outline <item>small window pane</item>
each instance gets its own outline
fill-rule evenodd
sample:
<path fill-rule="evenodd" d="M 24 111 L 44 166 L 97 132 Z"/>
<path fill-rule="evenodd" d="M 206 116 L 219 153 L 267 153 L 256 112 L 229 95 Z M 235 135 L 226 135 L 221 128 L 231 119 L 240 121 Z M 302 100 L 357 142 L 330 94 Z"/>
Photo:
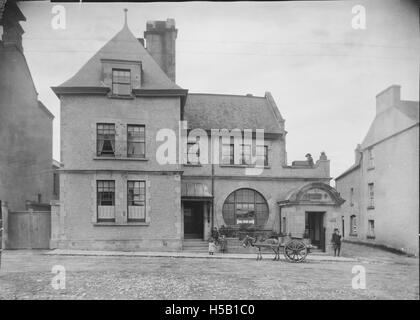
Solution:
<path fill-rule="evenodd" d="M 133 157 L 144 158 L 145 156 L 145 126 L 143 125 L 128 125 L 127 128 L 127 156 L 129 157 Z"/>
<path fill-rule="evenodd" d="M 98 222 L 105 221 L 115 221 L 115 181 L 109 180 L 111 181 L 97 181 L 97 207 L 98 205 L 97 214 L 97 218 Z"/>
<path fill-rule="evenodd" d="M 146 190 L 145 185 L 145 181 L 127 181 L 127 193 L 128 217 L 128 221 L 139 221 L 144 222 L 146 217 L 145 218 L 146 197 L 145 192 Z"/>
<path fill-rule="evenodd" d="M 115 155 L 115 124 L 97 124 L 97 155 L 100 156 L 111 156 Z"/>
<path fill-rule="evenodd" d="M 123 70 L 117 69 L 113 69 L 112 74 L 112 93 L 118 95 L 130 95 L 131 93 L 131 73 L 129 69 Z"/>

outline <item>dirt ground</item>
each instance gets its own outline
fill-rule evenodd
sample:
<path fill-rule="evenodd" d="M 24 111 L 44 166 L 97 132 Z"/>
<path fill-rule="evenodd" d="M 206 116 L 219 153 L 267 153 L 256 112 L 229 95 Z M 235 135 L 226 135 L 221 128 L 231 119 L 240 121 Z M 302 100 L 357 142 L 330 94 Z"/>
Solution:
<path fill-rule="evenodd" d="M 164 258 L 93 256 L 58 256 L 42 255 L 43 251 L 3 251 L 0 272 L 0 299 L 329 299 L 419 299 L 419 263 L 418 258 L 402 256 L 372 248 L 344 243 L 343 248 L 343 256 L 356 257 L 359 262 L 308 261 L 298 264 L 272 261 L 268 258 L 262 261 L 230 259 Z M 352 280 L 355 275 L 351 270 L 356 264 L 364 267 L 366 274 L 366 289 L 356 289 L 352 288 Z M 51 272 L 56 265 L 65 267 L 65 288 L 54 288 L 52 284 L 56 284 L 57 275 Z"/>

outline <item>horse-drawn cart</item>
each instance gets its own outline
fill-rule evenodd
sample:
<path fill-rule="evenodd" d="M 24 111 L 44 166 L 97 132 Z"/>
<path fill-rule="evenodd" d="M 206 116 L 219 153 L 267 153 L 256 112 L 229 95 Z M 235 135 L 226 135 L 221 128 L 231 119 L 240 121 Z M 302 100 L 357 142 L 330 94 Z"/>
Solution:
<path fill-rule="evenodd" d="M 271 238 L 261 241 L 259 241 L 255 238 L 246 235 L 242 243 L 243 247 L 247 247 L 250 246 L 258 248 L 257 256 L 257 260 L 262 260 L 262 255 L 261 248 L 268 248 L 272 249 L 275 255 L 273 260 L 280 260 L 280 251 L 282 250 L 285 257 L 288 261 L 297 263 L 298 262 L 302 262 L 306 259 L 307 255 L 310 251 L 312 245 L 306 245 L 302 238 L 293 237 L 287 240 L 282 241 L 277 238 Z"/>

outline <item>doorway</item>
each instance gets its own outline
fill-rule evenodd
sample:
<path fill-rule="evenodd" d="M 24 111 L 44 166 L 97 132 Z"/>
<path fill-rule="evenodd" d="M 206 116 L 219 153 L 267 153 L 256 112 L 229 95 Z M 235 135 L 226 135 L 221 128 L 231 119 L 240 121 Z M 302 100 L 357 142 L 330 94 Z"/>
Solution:
<path fill-rule="evenodd" d="M 323 248 L 324 246 L 325 239 L 324 234 L 324 223 L 323 219 L 324 215 L 324 212 L 305 212 L 305 223 L 309 238 L 311 240 L 311 244 L 318 247 L 319 248 Z"/>
<path fill-rule="evenodd" d="M 204 206 L 203 202 L 199 201 L 184 201 L 184 208 L 183 212 L 184 216 L 184 239 L 203 239 L 204 231 Z"/>

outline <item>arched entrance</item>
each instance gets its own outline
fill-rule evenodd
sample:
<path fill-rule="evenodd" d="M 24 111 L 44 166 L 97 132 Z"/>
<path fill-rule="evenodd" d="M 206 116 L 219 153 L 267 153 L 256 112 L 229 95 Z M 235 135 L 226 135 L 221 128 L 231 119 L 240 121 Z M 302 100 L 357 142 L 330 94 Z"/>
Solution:
<path fill-rule="evenodd" d="M 305 184 L 293 190 L 282 200 L 278 201 L 281 223 L 286 225 L 279 226 L 281 231 L 292 236 L 307 239 L 313 245 L 325 251 L 327 248 L 327 239 L 332 235 L 333 231 L 341 222 L 339 213 L 341 205 L 345 201 L 334 188 L 324 183 L 318 182 L 314 182 Z"/>

